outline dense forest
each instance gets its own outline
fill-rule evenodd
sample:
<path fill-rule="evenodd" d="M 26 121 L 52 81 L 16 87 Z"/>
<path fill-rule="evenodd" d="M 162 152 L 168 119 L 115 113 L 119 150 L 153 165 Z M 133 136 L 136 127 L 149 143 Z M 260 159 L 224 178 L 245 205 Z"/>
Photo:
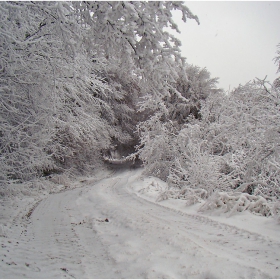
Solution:
<path fill-rule="evenodd" d="M 180 32 L 172 17 L 172 11 L 180 10 L 183 21 L 194 20 L 199 24 L 199 19 L 181 2 L 164 1 L 158 2 L 98 2 L 0 2 L 1 33 L 0 61 L 0 188 L 12 182 L 23 182 L 55 174 L 66 174 L 70 176 L 94 173 L 114 152 L 128 161 L 140 160 L 143 164 L 146 174 L 155 176 L 167 182 L 170 188 L 161 195 L 161 199 L 172 197 L 185 199 L 191 204 L 203 199 L 210 199 L 206 206 L 210 209 L 217 207 L 242 211 L 247 209 L 263 215 L 273 215 L 279 213 L 280 205 L 280 93 L 279 78 L 272 83 L 265 80 L 257 79 L 226 93 L 218 87 L 218 78 L 212 78 L 207 69 L 187 64 L 180 51 L 180 41 L 170 33 L 170 29 Z M 275 63 L 280 73 L 280 44 L 276 48 Z"/>

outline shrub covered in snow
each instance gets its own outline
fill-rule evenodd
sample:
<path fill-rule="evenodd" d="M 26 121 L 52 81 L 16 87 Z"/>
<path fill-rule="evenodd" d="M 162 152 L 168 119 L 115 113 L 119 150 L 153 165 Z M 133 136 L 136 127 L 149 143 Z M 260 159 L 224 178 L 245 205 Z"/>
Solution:
<path fill-rule="evenodd" d="M 225 190 L 228 189 L 228 184 L 226 175 L 221 172 L 223 162 L 220 157 L 210 154 L 207 146 L 207 142 L 200 138 L 198 134 L 200 129 L 198 125 L 188 125 L 188 127 L 180 131 L 179 135 L 177 137 L 177 151 L 174 166 L 171 170 L 168 180 L 171 185 L 176 186 L 182 189 L 183 188 L 203 189 L 207 193 L 207 197 L 212 194 L 215 189 Z"/>
<path fill-rule="evenodd" d="M 270 205 L 266 199 L 260 196 L 250 195 L 246 193 L 230 192 L 220 192 L 216 191 L 211 197 L 209 197 L 206 201 L 200 208 L 199 211 L 204 212 L 210 210 L 218 210 L 219 212 L 228 213 L 229 216 L 237 212 L 242 212 L 246 210 L 264 216 L 268 216 L 272 215 L 271 209 Z"/>
<path fill-rule="evenodd" d="M 162 122 L 153 122 L 153 129 L 146 130 L 146 138 L 150 140 L 151 131 L 156 132 L 152 146 L 147 140 L 143 151 L 149 151 L 151 162 L 146 163 L 147 170 L 151 171 L 153 164 L 162 165 L 170 188 L 163 192 L 159 200 L 165 199 L 169 197 L 186 199 L 189 204 L 207 200 L 200 211 L 216 208 L 231 213 L 248 210 L 257 214 L 278 216 L 275 202 L 280 200 L 280 150 L 279 133 L 280 113 L 279 109 L 280 99 L 280 93 L 278 89 L 261 80 L 258 80 L 240 87 L 227 95 L 216 93 L 211 94 L 204 102 L 200 111 L 201 119 L 188 118 L 186 124 L 180 127 L 175 126 L 173 122 L 172 131 Z M 168 155 L 169 161 L 165 162 L 160 160 L 162 154 Z M 155 130 L 155 123 L 160 124 L 161 129 Z M 155 145 L 157 140 L 160 145 Z"/>

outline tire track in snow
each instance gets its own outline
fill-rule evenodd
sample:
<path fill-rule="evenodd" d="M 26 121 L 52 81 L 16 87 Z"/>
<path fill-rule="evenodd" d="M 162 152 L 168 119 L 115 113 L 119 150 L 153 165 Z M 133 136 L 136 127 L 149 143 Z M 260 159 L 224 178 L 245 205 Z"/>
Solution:
<path fill-rule="evenodd" d="M 275 278 L 279 278 L 279 272 L 276 268 L 279 251 L 279 242 L 268 239 L 260 235 L 251 233 L 198 215 L 190 215 L 144 199 L 133 193 L 130 188 L 131 183 L 139 177 L 139 171 L 135 171 L 119 173 L 92 186 L 51 195 L 37 206 L 26 224 L 21 224 L 21 230 L 12 230 L 13 234 L 2 243 L 1 256 L 3 260 L 0 268 L 6 270 L 0 274 L 2 278 L 146 278 Z M 109 222 L 104 222 L 107 217 Z"/>
<path fill-rule="evenodd" d="M 122 183 L 112 187 L 112 193 L 121 197 L 123 204 L 126 198 L 128 198 L 130 202 L 132 197 L 136 206 L 136 201 L 143 205 L 151 207 L 157 206 L 162 211 L 148 211 L 149 217 L 153 217 L 155 221 L 160 221 L 164 224 L 169 224 L 170 222 L 169 218 L 164 218 L 171 212 L 175 213 L 176 222 L 171 226 L 187 234 L 188 238 L 206 250 L 216 255 L 220 254 L 228 259 L 233 260 L 241 265 L 244 265 L 244 259 L 247 266 L 253 268 L 260 268 L 265 275 L 270 275 L 275 278 L 279 278 L 280 274 L 279 271 L 280 243 L 265 236 L 247 231 L 233 226 L 214 221 L 209 218 L 198 215 L 192 215 L 184 213 L 178 210 L 172 209 L 165 206 L 153 203 L 135 195 L 129 189 L 129 185 Z M 184 219 L 178 219 L 179 216 Z"/>
<path fill-rule="evenodd" d="M 67 192 L 53 195 L 42 201 L 34 210 L 29 220 L 22 224 L 23 228 L 21 233 L 14 228 L 11 229 L 9 240 L 12 240 L 8 252 L 11 265 L 7 265 L 3 267 L 4 272 L 3 274 L 4 278 L 80 278 L 84 275 L 82 267 L 78 260 L 82 258 L 83 252 L 77 245 L 77 238 L 74 231 L 71 227 L 70 218 L 66 210 L 67 204 Z M 78 190 L 72 190 L 70 198 Z M 17 249 L 14 245 L 17 241 L 19 245 Z"/>
<path fill-rule="evenodd" d="M 194 236 L 200 237 L 199 233 L 205 233 L 209 235 L 209 241 L 224 246 L 223 249 L 224 251 L 226 247 L 233 247 L 236 251 L 239 241 L 244 242 L 244 239 L 247 243 L 247 247 L 243 248 L 244 252 L 256 252 L 252 254 L 263 256 L 267 258 L 266 254 L 275 259 L 275 263 L 268 263 L 268 265 L 272 265 L 272 271 L 275 265 L 275 273 L 279 269 L 280 251 L 280 242 L 278 242 L 265 236 L 236 227 L 212 220 L 212 219 L 198 215 L 193 215 L 185 213 L 181 211 L 164 206 L 157 203 L 156 204 L 160 207 L 167 210 L 167 211 L 171 211 L 185 218 L 183 228 L 185 228 L 188 232 L 192 232 L 193 237 Z M 152 205 L 155 203 L 147 201 L 146 202 Z M 229 240 L 229 238 L 235 239 L 238 238 L 237 240 Z M 258 249 L 257 248 L 260 244 L 262 248 Z M 217 230 L 222 233 L 216 234 Z M 142 199 L 144 198 L 137 197 L 137 199 Z M 243 249 L 240 246 L 239 249 Z M 229 254 L 232 254 L 231 250 Z"/>
<path fill-rule="evenodd" d="M 80 181 L 75 184 L 79 187 L 78 189 L 64 190 L 62 192 L 49 195 L 47 198 L 30 205 L 29 210 L 25 207 L 18 211 L 13 219 L 6 232 L 5 236 L 0 236 L 1 243 L 0 258 L 0 278 L 84 278 L 85 272 L 83 261 L 87 257 L 84 249 L 79 242 L 79 237 L 75 231 L 75 226 L 71 221 L 72 209 L 75 208 L 75 200 L 87 187 L 80 187 Z M 92 178 L 84 182 L 88 184 L 97 180 Z M 103 179 L 98 179 L 96 183 Z"/>
<path fill-rule="evenodd" d="M 42 274 L 52 278 L 60 278 L 64 277 L 71 278 L 81 278 L 84 274 L 84 269 L 82 262 L 84 255 L 83 249 L 79 246 L 78 237 L 75 232 L 73 224 L 71 224 L 71 210 L 73 207 L 74 198 L 79 194 L 80 190 L 75 190 L 71 191 L 52 195 L 45 200 L 37 207 L 32 216 L 32 231 L 34 235 L 34 242 L 35 246 L 41 253 L 40 265 Z"/>

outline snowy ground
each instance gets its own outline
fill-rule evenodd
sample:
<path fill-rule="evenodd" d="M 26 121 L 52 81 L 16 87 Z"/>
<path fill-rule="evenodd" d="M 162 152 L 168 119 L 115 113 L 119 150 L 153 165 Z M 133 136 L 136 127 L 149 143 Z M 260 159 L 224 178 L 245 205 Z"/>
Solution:
<path fill-rule="evenodd" d="M 155 178 L 141 177 L 141 169 L 135 170 L 119 171 L 109 177 L 98 181 L 87 181 L 76 183 L 76 188 L 34 199 L 9 202 L 13 207 L 8 207 L 8 201 L 1 201 L 1 210 L 7 209 L 0 215 L 0 240 L 1 244 L 0 263 L 0 278 L 7 278 L 280 278 L 280 225 L 270 218 L 260 217 L 247 212 L 228 218 L 224 215 L 216 216 L 210 213 L 202 215 L 197 212 L 199 205 L 186 207 L 184 200 L 170 200 L 155 202 L 161 188 L 164 188 L 164 183 Z"/>

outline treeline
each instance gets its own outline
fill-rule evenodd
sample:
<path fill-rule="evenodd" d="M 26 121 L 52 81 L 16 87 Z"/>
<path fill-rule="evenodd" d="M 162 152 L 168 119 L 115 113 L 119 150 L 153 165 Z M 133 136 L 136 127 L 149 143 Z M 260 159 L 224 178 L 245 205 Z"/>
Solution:
<path fill-rule="evenodd" d="M 206 69 L 187 64 L 180 54 L 180 42 L 167 31 L 171 29 L 179 31 L 171 12 L 176 9 L 182 11 L 182 20 L 193 19 L 199 22 L 189 9 L 180 2 L 163 1 L 159 2 L 96 2 L 0 2 L 1 39 L 0 52 L 0 136 L 0 181 L 4 184 L 11 180 L 28 180 L 53 173 L 79 174 L 91 172 L 103 163 L 103 155 L 119 147 L 142 160 L 146 174 L 154 175 L 170 183 L 169 195 L 192 198 L 193 202 L 208 198 L 218 191 L 247 193 L 253 197 L 258 195 L 271 200 L 280 198 L 279 117 L 279 80 L 270 85 L 267 81 L 257 79 L 226 94 L 218 86 L 218 78 L 212 78 Z M 279 44 L 275 63 L 280 64 Z"/>
<path fill-rule="evenodd" d="M 0 52 L 0 136 L 0 181 L 5 184 L 9 180 L 28 180 L 40 176 L 60 172 L 67 172 L 73 174 L 89 172 L 102 163 L 102 154 L 119 145 L 125 145 L 127 149 L 132 151 L 138 140 L 135 130 L 136 124 L 150 115 L 156 109 L 147 101 L 142 104 L 147 107 L 145 114 L 137 112 L 139 99 L 147 96 L 156 102 L 170 90 L 170 81 L 175 79 L 174 65 L 183 65 L 179 49 L 179 41 L 163 29 L 167 27 L 178 30 L 173 20 L 171 10 L 181 10 L 184 22 L 188 18 L 198 19 L 181 3 L 177 2 L 17 2 L 0 2 L 1 39 Z"/>

